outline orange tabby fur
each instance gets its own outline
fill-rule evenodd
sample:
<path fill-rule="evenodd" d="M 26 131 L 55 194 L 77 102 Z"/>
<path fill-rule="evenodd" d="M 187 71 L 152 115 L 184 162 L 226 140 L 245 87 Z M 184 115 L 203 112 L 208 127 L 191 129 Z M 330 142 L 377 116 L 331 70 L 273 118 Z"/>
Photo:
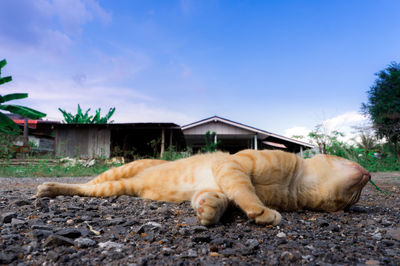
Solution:
<path fill-rule="evenodd" d="M 326 211 L 334 211 L 343 209 L 357 202 L 362 189 L 370 179 L 370 174 L 358 164 L 338 157 L 326 155 L 318 155 L 310 159 L 303 159 L 291 153 L 267 150 L 261 151 L 245 150 L 232 155 L 220 152 L 198 155 L 171 162 L 160 160 L 139 160 L 107 171 L 85 184 L 44 183 L 38 186 L 37 197 L 53 197 L 59 195 L 75 195 L 101 197 L 123 195 L 129 195 L 156 200 L 174 202 L 191 201 L 201 224 L 208 225 L 217 223 L 231 201 L 243 210 L 249 218 L 260 224 L 278 224 L 282 218 L 277 210 L 284 210 L 289 211 L 303 209 Z"/>

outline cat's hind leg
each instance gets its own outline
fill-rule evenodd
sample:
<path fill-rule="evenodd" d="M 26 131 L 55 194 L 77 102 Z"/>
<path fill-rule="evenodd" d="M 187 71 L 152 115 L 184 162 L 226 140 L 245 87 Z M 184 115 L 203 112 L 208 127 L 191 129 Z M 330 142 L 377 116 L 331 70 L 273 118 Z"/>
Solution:
<path fill-rule="evenodd" d="M 202 225 L 209 225 L 216 224 L 224 213 L 228 207 L 229 201 L 228 197 L 219 190 L 201 190 L 194 194 L 191 202 L 193 207 L 197 214 L 198 219 Z"/>
<path fill-rule="evenodd" d="M 37 197 L 54 197 L 60 195 L 67 195 L 71 196 L 76 195 L 82 196 L 99 197 L 103 197 L 125 195 L 136 195 L 139 182 L 134 182 L 130 179 L 122 179 L 124 180 L 102 182 L 98 184 L 70 184 L 66 183 L 46 182 L 42 184 L 37 187 Z"/>
<path fill-rule="evenodd" d="M 166 163 L 169 161 L 154 159 L 141 159 L 143 160 L 138 160 L 115 168 L 109 169 L 87 183 L 88 184 L 97 184 L 110 181 L 114 181 L 126 178 L 130 178 L 135 176 L 140 172 L 148 168 L 162 164 Z"/>

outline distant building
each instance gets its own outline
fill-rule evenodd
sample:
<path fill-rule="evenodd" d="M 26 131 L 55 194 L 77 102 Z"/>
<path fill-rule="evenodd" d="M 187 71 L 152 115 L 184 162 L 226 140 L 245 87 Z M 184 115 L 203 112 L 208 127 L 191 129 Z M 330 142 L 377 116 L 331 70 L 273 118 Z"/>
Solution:
<path fill-rule="evenodd" d="M 308 143 L 279 135 L 274 133 L 259 129 L 223 118 L 218 116 L 214 116 L 182 126 L 182 131 L 185 137 L 187 146 L 191 148 L 195 152 L 201 149 L 205 144 L 205 135 L 207 131 L 216 133 L 215 140 L 216 143 L 220 141 L 219 149 L 225 151 L 232 153 L 245 149 L 253 149 L 257 150 L 268 149 L 277 149 L 297 153 L 301 153 L 307 149 L 313 148 L 314 146 Z"/>
<path fill-rule="evenodd" d="M 135 156 L 145 157 L 148 156 L 162 155 L 169 146 L 173 146 L 179 149 L 183 149 L 185 145 L 184 139 L 180 127 L 173 123 L 117 123 L 113 124 L 60 124 L 55 127 L 55 136 L 56 140 L 55 147 L 56 155 L 64 157 L 97 158 L 108 158 L 111 156 L 123 156 L 129 159 L 135 159 Z"/>

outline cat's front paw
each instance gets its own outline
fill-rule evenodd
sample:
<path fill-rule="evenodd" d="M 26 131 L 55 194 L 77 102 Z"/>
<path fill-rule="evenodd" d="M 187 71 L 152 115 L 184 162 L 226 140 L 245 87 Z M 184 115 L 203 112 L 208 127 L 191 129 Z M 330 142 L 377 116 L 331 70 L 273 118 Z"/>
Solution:
<path fill-rule="evenodd" d="M 198 221 L 203 225 L 211 225 L 217 223 L 225 211 L 228 205 L 229 200 L 223 193 L 219 192 L 203 192 L 197 196 L 192 204 L 194 208 L 197 213 Z"/>
<path fill-rule="evenodd" d="M 266 224 L 270 225 L 274 225 L 274 226 L 279 224 L 281 220 L 281 216 L 280 213 L 274 210 L 264 207 L 260 212 L 256 213 L 252 212 L 247 214 L 249 218 L 254 220 L 256 222 L 255 223 L 264 225 Z"/>

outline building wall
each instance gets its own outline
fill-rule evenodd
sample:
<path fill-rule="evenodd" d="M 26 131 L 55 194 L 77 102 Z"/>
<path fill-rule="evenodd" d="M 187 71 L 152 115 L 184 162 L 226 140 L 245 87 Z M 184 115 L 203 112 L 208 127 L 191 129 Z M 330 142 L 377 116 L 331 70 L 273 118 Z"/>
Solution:
<path fill-rule="evenodd" d="M 67 157 L 76 157 L 87 158 L 87 159 L 103 157 L 108 158 L 110 157 L 110 129 L 104 128 L 105 129 L 93 128 L 60 128 L 56 129 L 56 156 Z"/>
<path fill-rule="evenodd" d="M 250 132 L 247 130 L 232 126 L 227 124 L 215 122 L 211 122 L 184 130 L 183 129 L 184 135 L 202 135 L 206 133 L 208 131 L 212 132 L 216 132 L 217 134 L 230 135 L 247 135 L 251 134 L 254 135 L 254 133 Z"/>

